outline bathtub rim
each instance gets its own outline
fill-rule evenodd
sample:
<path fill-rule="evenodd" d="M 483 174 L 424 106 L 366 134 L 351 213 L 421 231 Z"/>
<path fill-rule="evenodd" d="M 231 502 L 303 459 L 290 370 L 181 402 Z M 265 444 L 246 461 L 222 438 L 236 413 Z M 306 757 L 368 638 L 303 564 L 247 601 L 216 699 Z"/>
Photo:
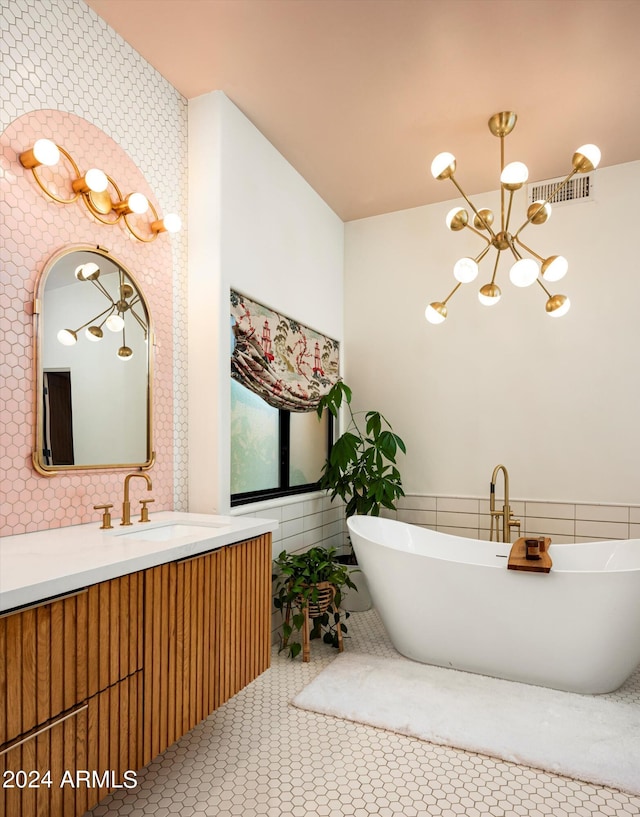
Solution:
<path fill-rule="evenodd" d="M 347 525 L 349 532 L 354 532 L 359 536 L 375 545 L 413 556 L 421 557 L 449 563 L 470 564 L 493 569 L 507 569 L 506 561 L 512 544 L 507 544 L 441 532 L 429 527 L 387 517 L 355 514 L 347 519 Z M 428 553 L 423 553 L 389 546 L 386 542 L 374 539 L 372 535 L 352 527 L 352 523 L 357 526 L 359 519 L 368 519 L 373 520 L 372 524 L 385 525 L 396 525 L 430 532 L 445 539 L 456 540 L 454 544 L 468 543 L 479 544 L 488 549 L 487 545 L 502 546 L 506 551 L 505 555 L 495 554 L 500 559 L 505 559 L 505 563 L 469 562 Z M 637 542 L 640 548 L 640 538 L 632 539 L 609 539 L 584 542 L 550 544 L 549 553 L 553 561 L 554 553 L 564 548 L 571 549 L 588 548 L 604 545 L 614 548 L 621 543 Z M 581 569 L 574 567 L 564 568 L 553 566 L 550 572 L 558 574 L 607 574 L 640 572 L 640 549 L 638 565 L 634 567 L 620 567 L 608 568 L 604 566 L 599 568 Z M 514 571 L 521 574 L 528 571 Z M 609 558 L 614 554 L 610 553 Z"/>

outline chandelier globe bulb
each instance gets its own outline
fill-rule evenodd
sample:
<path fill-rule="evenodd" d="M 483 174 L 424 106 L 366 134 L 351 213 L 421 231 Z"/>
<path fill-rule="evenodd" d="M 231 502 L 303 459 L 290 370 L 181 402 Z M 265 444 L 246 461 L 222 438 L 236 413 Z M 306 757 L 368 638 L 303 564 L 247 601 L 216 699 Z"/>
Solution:
<path fill-rule="evenodd" d="M 478 230 L 485 230 L 493 224 L 494 220 L 494 215 L 491 209 L 482 207 L 474 217 L 473 225 Z"/>
<path fill-rule="evenodd" d="M 511 268 L 509 274 L 510 279 L 513 284 L 518 287 L 528 287 L 534 283 L 538 276 L 539 269 L 538 265 L 533 259 L 525 258 L 517 261 Z"/>
<path fill-rule="evenodd" d="M 479 271 L 479 267 L 474 259 L 468 257 L 464 257 L 459 259 L 454 266 L 454 276 L 456 280 L 462 283 L 468 283 L 473 281 L 477 278 Z"/>
<path fill-rule="evenodd" d="M 124 326 L 124 320 L 121 315 L 115 313 L 106 318 L 105 324 L 108 329 L 113 332 L 117 332 L 122 330 Z"/>
<path fill-rule="evenodd" d="M 536 200 L 527 208 L 527 218 L 530 219 L 531 223 L 535 225 L 544 224 L 552 216 L 552 208 L 550 204 L 541 200 Z"/>
<path fill-rule="evenodd" d="M 427 321 L 433 324 L 440 324 L 447 318 L 447 308 L 445 304 L 441 302 L 431 302 L 426 308 L 425 313 L 425 317 Z"/>
<path fill-rule="evenodd" d="M 558 255 L 547 257 L 541 267 L 541 273 L 544 280 L 550 282 L 555 282 L 562 279 L 568 271 L 568 261 L 564 256 Z"/>
<path fill-rule="evenodd" d="M 122 360 L 130 360 L 133 355 L 133 351 L 129 346 L 123 345 L 118 349 L 117 354 L 118 358 Z"/>
<path fill-rule="evenodd" d="M 547 314 L 552 317 L 562 317 L 570 310 L 570 301 L 568 297 L 560 294 L 552 296 L 547 300 L 545 307 Z"/>
<path fill-rule="evenodd" d="M 501 297 L 501 289 L 494 283 L 488 283 L 481 287 L 478 293 L 478 297 L 481 304 L 485 306 L 492 306 L 498 303 Z"/>
<path fill-rule="evenodd" d="M 103 337 L 103 331 L 98 325 L 92 325 L 87 327 L 85 331 L 85 335 L 88 340 L 94 342 L 99 342 Z"/>
<path fill-rule="evenodd" d="M 69 346 L 75 345 L 77 341 L 77 334 L 73 330 L 67 329 L 60 329 L 57 334 L 57 339 L 62 345 Z"/>
<path fill-rule="evenodd" d="M 595 144 L 585 144 L 578 148 L 575 152 L 572 159 L 572 165 L 577 172 L 583 173 L 590 172 L 598 167 L 601 157 L 601 151 Z"/>
<path fill-rule="evenodd" d="M 513 191 L 520 189 L 528 179 L 528 169 L 524 163 L 517 161 L 505 165 L 500 177 L 500 182 L 506 190 Z"/>
<path fill-rule="evenodd" d="M 76 278 L 80 281 L 85 281 L 96 280 L 100 274 L 100 270 L 97 264 L 93 262 L 90 262 L 77 266 L 74 272 Z"/>
<path fill-rule="evenodd" d="M 456 165 L 456 160 L 454 155 L 448 152 L 442 152 L 433 159 L 431 166 L 431 172 L 433 177 L 438 180 L 441 180 L 449 178 L 455 173 Z"/>
<path fill-rule="evenodd" d="M 447 228 L 452 231 L 458 231 L 464 228 L 468 223 L 468 212 L 463 207 L 455 207 L 448 212 L 445 220 Z"/>

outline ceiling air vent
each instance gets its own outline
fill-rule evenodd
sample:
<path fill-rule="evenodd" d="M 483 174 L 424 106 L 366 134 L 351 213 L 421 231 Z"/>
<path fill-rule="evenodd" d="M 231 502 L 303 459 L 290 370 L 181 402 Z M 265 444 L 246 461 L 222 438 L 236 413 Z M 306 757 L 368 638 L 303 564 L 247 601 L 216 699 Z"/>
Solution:
<path fill-rule="evenodd" d="M 587 173 L 574 177 L 549 200 L 552 205 L 558 206 L 594 200 L 594 173 Z M 558 184 L 562 182 L 564 177 L 554 178 L 537 182 L 533 182 L 528 185 L 528 203 L 546 200 Z"/>

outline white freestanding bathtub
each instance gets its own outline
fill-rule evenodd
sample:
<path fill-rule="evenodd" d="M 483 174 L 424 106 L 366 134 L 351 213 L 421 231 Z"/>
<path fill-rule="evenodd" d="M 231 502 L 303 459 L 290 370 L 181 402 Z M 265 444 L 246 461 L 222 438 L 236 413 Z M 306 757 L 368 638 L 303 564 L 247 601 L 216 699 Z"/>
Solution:
<path fill-rule="evenodd" d="M 554 564 L 549 574 L 507 570 L 510 545 L 454 536 L 384 518 L 354 515 L 347 522 L 360 567 L 367 578 L 375 606 L 397 651 L 416 661 L 579 693 L 603 693 L 618 689 L 640 662 L 640 540 L 551 545 L 549 552 Z"/>

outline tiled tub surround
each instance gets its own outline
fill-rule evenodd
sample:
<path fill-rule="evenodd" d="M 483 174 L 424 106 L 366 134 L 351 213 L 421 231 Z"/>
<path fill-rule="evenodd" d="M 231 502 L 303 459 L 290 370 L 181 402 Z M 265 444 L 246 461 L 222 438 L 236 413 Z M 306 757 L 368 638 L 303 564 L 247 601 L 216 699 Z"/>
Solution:
<path fill-rule="evenodd" d="M 509 499 L 515 518 L 521 520 L 521 534 L 535 536 L 541 535 L 550 536 L 554 544 L 596 541 L 608 539 L 631 539 L 640 538 L 640 505 L 618 505 Z M 431 528 L 446 533 L 473 538 L 489 539 L 490 530 L 489 499 L 485 498 L 421 495 L 413 494 L 400 499 L 396 514 L 388 514 L 399 520 Z M 496 508 L 502 509 L 502 496 L 499 485 L 497 491 Z"/>
<path fill-rule="evenodd" d="M 515 515 L 522 523 L 521 534 L 550 536 L 554 544 L 595 541 L 609 539 L 640 538 L 640 506 L 600 505 L 577 503 L 510 500 Z M 234 509 L 233 516 L 270 517 L 279 521 L 279 528 L 273 534 L 273 552 L 274 558 L 283 550 L 290 552 L 305 550 L 315 545 L 333 546 L 339 549 L 344 548 L 347 538 L 343 504 L 339 501 L 332 503 L 329 496 L 317 493 L 301 499 L 294 497 L 284 500 L 247 505 Z M 399 499 L 397 513 L 385 511 L 383 515 L 450 534 L 485 540 L 489 539 L 490 524 L 489 499 L 412 494 Z M 279 614 L 274 613 L 272 623 L 272 638 L 277 641 L 280 622 Z M 498 493 L 497 506 L 501 507 L 502 494 Z"/>
<path fill-rule="evenodd" d="M 610 539 L 640 539 L 640 505 L 617 505 L 511 499 L 514 516 L 522 522 L 521 533 L 534 536 L 543 535 L 552 537 L 553 544 L 596 541 Z M 232 511 L 234 516 L 270 517 L 279 521 L 280 527 L 273 535 L 274 558 L 282 550 L 292 551 L 303 550 L 318 544 L 339 548 L 345 544 L 346 531 L 343 504 L 338 501 L 332 503 L 329 496 L 319 493 L 299 498 L 243 506 Z M 490 532 L 489 499 L 482 498 L 409 494 L 399 500 L 397 512 L 384 511 L 383 515 L 450 534 L 487 540 Z M 496 506 L 501 510 L 502 496 L 498 487 Z"/>

